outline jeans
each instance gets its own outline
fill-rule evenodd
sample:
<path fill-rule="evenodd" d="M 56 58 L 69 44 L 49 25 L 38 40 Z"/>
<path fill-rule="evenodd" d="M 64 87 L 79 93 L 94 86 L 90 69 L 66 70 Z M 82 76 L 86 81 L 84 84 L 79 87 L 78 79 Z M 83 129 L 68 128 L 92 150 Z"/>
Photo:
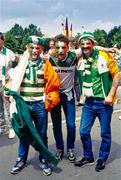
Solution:
<path fill-rule="evenodd" d="M 102 139 L 99 151 L 99 159 L 106 161 L 108 157 L 110 152 L 111 142 L 111 118 L 113 110 L 113 106 L 111 105 L 105 105 L 104 103 L 104 99 L 100 98 L 86 98 L 85 104 L 82 111 L 81 123 L 80 124 L 80 136 L 82 141 L 84 153 L 84 157 L 89 160 L 92 159 L 93 159 L 92 144 L 90 133 L 96 117 L 98 117 L 100 125 L 101 131 L 101 139 Z"/>
<path fill-rule="evenodd" d="M 51 111 L 51 115 L 53 126 L 53 130 L 56 143 L 56 148 L 61 150 L 64 151 L 64 145 L 62 129 L 62 122 L 61 105 L 63 108 L 66 120 L 67 132 L 67 149 L 72 149 L 74 148 L 75 136 L 75 130 L 76 132 L 75 123 L 75 103 L 74 96 L 73 94 L 73 99 L 69 100 L 71 101 L 68 100 L 66 95 L 61 93 L 60 94 L 60 103 L 54 107 Z"/>
<path fill-rule="evenodd" d="M 2 87 L 2 83 L 0 80 L 0 128 L 3 127 L 7 130 L 7 128 L 11 128 L 10 114 L 9 107 L 9 102 L 4 99 L 4 91 Z"/>
<path fill-rule="evenodd" d="M 46 147 L 47 145 L 47 125 L 48 121 L 47 112 L 45 108 L 44 102 L 43 101 L 40 101 L 36 102 L 27 102 L 28 105 L 30 110 L 31 115 L 35 125 L 35 127 L 40 135 L 41 139 L 42 139 L 44 144 L 45 144 Z M 26 161 L 27 159 L 29 148 L 29 144 L 27 144 L 24 140 L 24 138 L 22 142 L 21 140 L 19 143 L 18 153 L 18 157 L 23 160 Z M 41 154 L 41 152 L 39 152 L 40 154 L 39 156 L 40 162 L 43 157 Z"/>

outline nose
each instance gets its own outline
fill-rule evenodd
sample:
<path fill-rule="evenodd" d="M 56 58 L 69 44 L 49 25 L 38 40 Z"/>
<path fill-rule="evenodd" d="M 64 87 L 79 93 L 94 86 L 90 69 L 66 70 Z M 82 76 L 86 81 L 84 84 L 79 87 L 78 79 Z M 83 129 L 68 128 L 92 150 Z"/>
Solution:
<path fill-rule="evenodd" d="M 61 47 L 57 50 L 60 52 L 64 51 L 63 50 Z"/>
<path fill-rule="evenodd" d="M 31 51 L 36 52 L 36 48 L 32 48 L 34 49 Z"/>

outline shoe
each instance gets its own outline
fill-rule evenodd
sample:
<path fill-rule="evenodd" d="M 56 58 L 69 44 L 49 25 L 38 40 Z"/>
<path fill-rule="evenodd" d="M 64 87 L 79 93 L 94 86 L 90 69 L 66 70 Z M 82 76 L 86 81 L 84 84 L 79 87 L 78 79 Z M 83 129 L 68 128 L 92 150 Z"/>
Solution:
<path fill-rule="evenodd" d="M 97 172 L 98 172 L 102 171 L 105 167 L 106 162 L 100 159 L 98 159 L 97 162 L 95 169 Z"/>
<path fill-rule="evenodd" d="M 83 157 L 80 161 L 75 162 L 74 165 L 80 167 L 84 167 L 86 165 L 93 165 L 94 163 L 94 159 L 88 160 L 87 159 Z"/>
<path fill-rule="evenodd" d="M 15 132 L 11 127 L 9 130 L 8 138 L 11 139 L 15 138 Z"/>
<path fill-rule="evenodd" d="M 10 172 L 10 173 L 14 175 L 14 174 L 18 174 L 26 165 L 26 162 L 25 161 L 20 159 L 19 157 L 17 161 L 16 162 L 16 163 Z"/>
<path fill-rule="evenodd" d="M 76 158 L 74 154 L 74 150 L 72 149 L 68 149 L 67 152 L 67 157 L 70 162 L 74 163 Z"/>
<path fill-rule="evenodd" d="M 44 175 L 48 176 L 52 174 L 52 170 L 51 169 L 48 165 L 47 161 L 44 159 L 42 159 L 40 163 L 40 167 L 42 170 Z"/>
<path fill-rule="evenodd" d="M 55 155 L 58 160 L 62 160 L 64 155 L 64 154 L 63 150 L 58 149 L 57 148 L 56 153 Z"/>

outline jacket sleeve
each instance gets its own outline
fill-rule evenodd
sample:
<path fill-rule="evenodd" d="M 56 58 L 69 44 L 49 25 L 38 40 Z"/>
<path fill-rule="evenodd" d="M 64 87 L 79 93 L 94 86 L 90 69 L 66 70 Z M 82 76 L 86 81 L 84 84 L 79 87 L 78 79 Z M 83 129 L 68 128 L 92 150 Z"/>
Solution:
<path fill-rule="evenodd" d="M 50 96 L 52 101 L 51 102 L 47 100 L 45 100 L 45 106 L 47 110 L 47 111 L 51 111 L 51 107 L 52 108 L 59 103 L 60 99 L 59 96 L 60 80 L 59 76 L 58 75 L 55 71 L 50 62 L 48 61 L 50 60 L 46 60 L 44 70 L 45 87 L 45 94 L 49 96 Z"/>
<path fill-rule="evenodd" d="M 106 59 L 108 68 L 110 73 L 112 77 L 112 79 L 113 79 L 115 75 L 119 73 L 121 71 L 119 69 L 116 61 L 112 55 L 108 53 L 102 52 L 102 53 L 105 58 Z"/>

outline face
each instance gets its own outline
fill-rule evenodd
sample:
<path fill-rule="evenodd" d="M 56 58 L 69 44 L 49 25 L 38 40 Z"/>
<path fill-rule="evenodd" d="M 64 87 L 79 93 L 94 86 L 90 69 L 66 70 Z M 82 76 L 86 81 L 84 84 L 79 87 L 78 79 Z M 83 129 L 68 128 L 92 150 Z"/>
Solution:
<path fill-rule="evenodd" d="M 54 41 L 50 41 L 49 45 L 50 49 L 56 48 L 55 47 Z"/>
<path fill-rule="evenodd" d="M 90 56 L 93 50 L 94 43 L 89 39 L 85 38 L 83 40 L 82 38 L 79 44 L 80 48 L 81 46 L 82 51 L 87 58 Z"/>
<path fill-rule="evenodd" d="M 56 53 L 59 60 L 64 60 L 66 57 L 68 50 L 68 46 L 66 42 L 57 41 L 55 44 Z"/>
<path fill-rule="evenodd" d="M 41 45 L 37 45 L 32 43 L 31 45 L 30 43 L 28 47 L 29 51 L 31 60 L 35 61 L 36 60 L 38 59 L 43 52 L 43 47 Z"/>
<path fill-rule="evenodd" d="M 4 41 L 0 38 L 0 51 L 2 49 L 4 45 Z"/>

